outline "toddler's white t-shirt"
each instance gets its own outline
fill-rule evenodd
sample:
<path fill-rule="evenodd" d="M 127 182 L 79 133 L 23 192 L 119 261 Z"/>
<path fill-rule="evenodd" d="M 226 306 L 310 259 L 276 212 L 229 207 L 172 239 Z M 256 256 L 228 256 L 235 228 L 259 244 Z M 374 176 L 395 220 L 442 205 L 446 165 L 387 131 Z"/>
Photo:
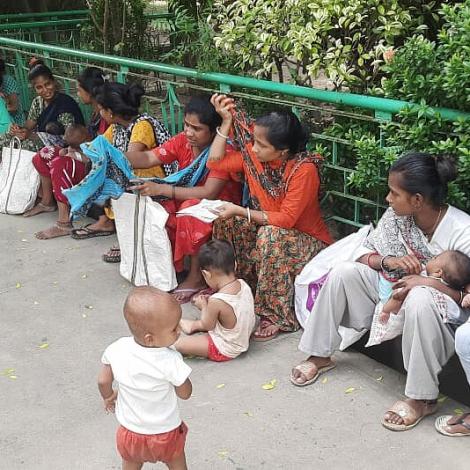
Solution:
<path fill-rule="evenodd" d="M 147 348 L 136 343 L 133 337 L 122 337 L 107 347 L 102 357 L 102 363 L 111 366 L 115 380 L 118 385 L 118 393 L 116 405 L 116 416 L 119 423 L 131 431 L 141 434 L 161 434 L 177 428 L 181 423 L 176 394 L 174 387 L 182 385 L 191 373 L 191 368 L 184 362 L 181 354 L 175 350 L 168 348 Z"/>

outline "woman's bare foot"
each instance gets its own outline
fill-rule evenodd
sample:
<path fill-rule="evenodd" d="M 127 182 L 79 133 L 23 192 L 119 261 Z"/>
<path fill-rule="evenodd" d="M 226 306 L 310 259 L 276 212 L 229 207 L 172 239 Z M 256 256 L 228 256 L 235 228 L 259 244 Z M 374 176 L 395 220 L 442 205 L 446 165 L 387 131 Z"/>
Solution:
<path fill-rule="evenodd" d="M 49 205 L 43 204 L 41 201 L 37 204 L 31 209 L 27 211 L 23 214 L 23 217 L 31 217 L 37 215 L 41 213 L 49 212 L 53 212 L 57 210 L 57 206 L 55 205 Z"/>
<path fill-rule="evenodd" d="M 98 221 L 87 226 L 87 228 L 93 231 L 103 231 L 105 232 L 110 231 L 114 231 L 115 229 L 115 225 L 113 220 L 100 218 Z"/>
<path fill-rule="evenodd" d="M 71 223 L 56 222 L 56 224 L 49 228 L 45 230 L 41 231 L 35 233 L 35 237 L 38 239 L 43 240 L 55 238 L 70 235 L 71 231 L 72 231 L 73 227 Z"/>
<path fill-rule="evenodd" d="M 319 357 L 311 356 L 303 361 L 292 369 L 291 374 L 291 381 L 294 385 L 301 386 L 308 385 L 316 380 L 319 375 L 335 367 L 335 362 L 329 357 Z"/>
<path fill-rule="evenodd" d="M 436 419 L 435 426 L 440 433 L 450 437 L 455 437 L 470 436 L 470 413 L 464 413 L 464 414 L 449 416 L 441 416 Z"/>

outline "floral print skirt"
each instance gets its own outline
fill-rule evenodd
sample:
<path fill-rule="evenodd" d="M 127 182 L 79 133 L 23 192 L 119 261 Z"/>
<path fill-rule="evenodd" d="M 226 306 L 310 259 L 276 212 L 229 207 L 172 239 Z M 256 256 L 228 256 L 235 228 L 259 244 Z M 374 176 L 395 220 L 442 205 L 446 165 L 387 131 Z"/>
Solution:
<path fill-rule="evenodd" d="M 270 225 L 262 226 L 251 224 L 244 218 L 237 217 L 227 220 L 215 220 L 212 238 L 227 240 L 233 245 L 237 263 L 237 276 L 245 280 L 251 287 L 255 297 L 255 312 L 260 318 L 279 326 L 282 331 L 294 331 L 299 328 L 294 309 L 294 284 L 295 278 L 312 257 L 328 245 L 307 234 L 294 229 L 286 229 Z"/>

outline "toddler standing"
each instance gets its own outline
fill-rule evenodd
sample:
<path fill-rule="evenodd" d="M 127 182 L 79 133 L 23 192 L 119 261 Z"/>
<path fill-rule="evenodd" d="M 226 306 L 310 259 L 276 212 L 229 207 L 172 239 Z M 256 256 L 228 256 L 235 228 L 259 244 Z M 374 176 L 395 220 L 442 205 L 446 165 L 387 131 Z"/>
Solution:
<path fill-rule="evenodd" d="M 237 357 L 248 349 L 250 337 L 255 327 L 256 321 L 254 310 L 254 299 L 250 288 L 246 282 L 241 279 L 237 279 L 235 272 L 235 256 L 232 246 L 227 241 L 217 240 L 212 240 L 201 247 L 198 257 L 202 274 L 208 286 L 218 292 L 210 296 L 199 295 L 194 300 L 195 306 L 201 310 L 201 319 L 196 321 L 184 319 L 180 321 L 181 328 L 188 336 L 196 332 L 206 332 L 202 335 L 180 337 L 174 347 L 183 354 L 201 356 L 217 362 L 227 361 Z"/>
<path fill-rule="evenodd" d="M 103 366 L 98 379 L 98 385 L 107 411 L 115 412 L 120 426 L 117 432 L 117 447 L 122 459 L 122 470 L 140 470 L 145 462 L 163 462 L 172 470 L 187 470 L 184 448 L 188 428 L 181 419 L 176 398 L 188 399 L 192 392 L 192 385 L 189 379 L 191 369 L 184 362 L 180 353 L 171 348 L 179 336 L 179 322 L 181 318 L 181 307 L 171 295 L 152 287 L 136 287 L 129 293 L 124 306 L 124 315 L 133 336 L 121 338 L 108 346 L 102 357 Z M 112 389 L 113 379 L 117 384 L 117 390 Z"/>

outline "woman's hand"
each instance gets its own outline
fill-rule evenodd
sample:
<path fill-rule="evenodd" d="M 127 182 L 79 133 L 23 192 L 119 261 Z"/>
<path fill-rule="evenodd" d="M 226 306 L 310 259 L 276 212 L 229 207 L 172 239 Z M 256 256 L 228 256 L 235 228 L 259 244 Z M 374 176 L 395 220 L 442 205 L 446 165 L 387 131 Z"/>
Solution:
<path fill-rule="evenodd" d="M 23 127 L 21 127 L 16 124 L 12 124 L 9 131 L 12 135 L 17 137 L 21 140 L 25 140 L 28 136 L 30 131 L 27 129 Z"/>
<path fill-rule="evenodd" d="M 405 272 L 410 275 L 414 274 L 419 275 L 423 268 L 420 261 L 413 255 L 408 255 L 401 257 L 387 257 L 383 263 L 388 270 L 393 271 L 397 270 L 401 270 Z"/>
<path fill-rule="evenodd" d="M 216 208 L 213 212 L 219 216 L 219 218 L 224 219 L 229 219 L 235 216 L 242 216 L 246 213 L 244 208 L 239 206 L 232 203 L 226 203 L 221 206 Z"/>
<path fill-rule="evenodd" d="M 162 196 L 169 197 L 168 192 L 169 185 L 161 184 L 148 181 L 141 184 L 138 184 L 128 187 L 129 190 L 135 190 L 140 191 L 141 196 Z"/>
<path fill-rule="evenodd" d="M 234 99 L 223 94 L 213 94 L 210 100 L 214 107 L 217 113 L 222 117 L 224 124 L 227 123 L 231 124 L 233 119 L 232 110 L 235 109 L 235 104 Z"/>

